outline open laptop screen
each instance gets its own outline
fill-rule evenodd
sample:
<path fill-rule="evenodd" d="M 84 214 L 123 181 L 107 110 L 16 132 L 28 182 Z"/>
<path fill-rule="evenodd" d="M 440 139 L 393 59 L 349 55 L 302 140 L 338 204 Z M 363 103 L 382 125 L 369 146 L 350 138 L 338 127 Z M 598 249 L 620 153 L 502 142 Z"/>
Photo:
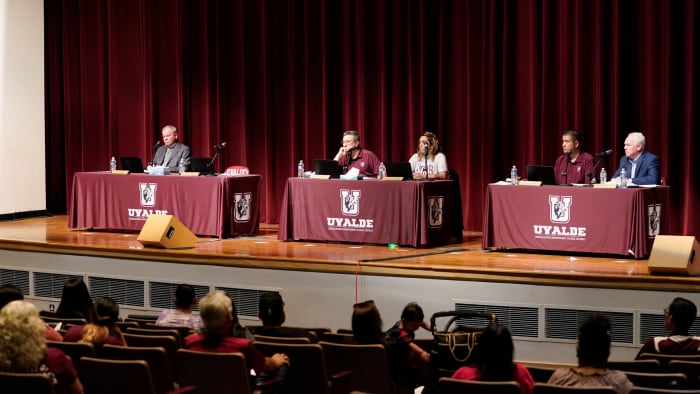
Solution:
<path fill-rule="evenodd" d="M 144 174 L 144 168 L 143 163 L 140 157 L 119 157 L 121 165 L 123 170 L 127 170 L 131 173 L 137 173 Z"/>
<path fill-rule="evenodd" d="M 409 162 L 387 162 L 385 165 L 387 173 L 387 176 L 396 177 L 401 176 L 405 180 L 413 180 L 412 174 L 412 170 L 411 166 Z"/>
<path fill-rule="evenodd" d="M 190 157 L 190 171 L 195 172 L 199 172 L 205 174 L 209 174 L 213 173 L 213 166 L 210 167 L 209 164 L 211 161 L 211 157 Z"/>
<path fill-rule="evenodd" d="M 330 175 L 331 178 L 339 178 L 342 172 L 342 167 L 338 163 L 338 161 L 325 159 L 314 159 L 314 170 L 315 174 L 324 175 Z"/>
<path fill-rule="evenodd" d="M 555 177 L 554 170 L 552 166 L 535 165 L 527 165 L 526 169 L 527 175 L 527 179 L 531 181 L 542 181 L 542 184 L 547 185 L 556 185 L 557 183 Z"/>

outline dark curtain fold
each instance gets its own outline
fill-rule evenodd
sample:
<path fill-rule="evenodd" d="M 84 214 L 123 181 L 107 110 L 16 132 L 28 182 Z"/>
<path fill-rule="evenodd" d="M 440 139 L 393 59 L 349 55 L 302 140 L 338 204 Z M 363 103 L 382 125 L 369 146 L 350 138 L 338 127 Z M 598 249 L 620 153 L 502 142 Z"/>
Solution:
<path fill-rule="evenodd" d="M 697 123 L 698 83 L 694 75 L 698 52 L 697 31 L 698 7 L 693 0 L 480 0 L 259 0 L 67 0 L 46 2 L 47 169 L 49 210 L 64 213 L 74 171 L 106 170 L 110 156 L 140 156 L 148 161 L 163 124 L 176 124 L 182 141 L 192 147 L 193 156 L 212 156 L 212 146 L 225 140 L 229 144 L 216 161 L 217 170 L 240 163 L 263 175 L 261 220 L 277 223 L 286 178 L 295 174 L 295 163 L 302 159 L 310 166 L 314 158 L 333 157 L 345 129 L 359 130 L 362 144 L 386 161 L 407 160 L 416 149 L 418 137 L 426 130 L 437 132 L 450 166 L 460 174 L 466 229 L 481 231 L 485 184 L 507 177 L 513 164 L 523 171 L 527 164 L 552 163 L 560 153 L 560 131 L 573 127 L 584 133 L 584 149 L 592 153 L 612 148 L 616 153 L 600 165 L 614 172 L 628 131 L 644 131 L 650 150 L 662 158 L 662 175 L 671 188 L 671 205 L 667 214 L 673 233 L 700 235 L 700 220 L 693 210 L 699 202 L 695 179 L 700 173 L 691 151 L 698 139 L 691 131 Z"/>

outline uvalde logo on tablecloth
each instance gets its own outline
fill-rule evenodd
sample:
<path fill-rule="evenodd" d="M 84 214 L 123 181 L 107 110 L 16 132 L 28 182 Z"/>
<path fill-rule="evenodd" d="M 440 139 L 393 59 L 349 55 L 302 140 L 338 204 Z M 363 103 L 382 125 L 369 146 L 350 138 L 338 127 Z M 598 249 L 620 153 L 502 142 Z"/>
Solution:
<path fill-rule="evenodd" d="M 648 204 L 648 216 L 649 220 L 648 225 L 648 236 L 653 239 L 655 236 L 660 234 L 660 228 L 661 216 L 662 204 Z"/>
<path fill-rule="evenodd" d="M 157 183 L 139 183 L 139 200 L 142 208 L 128 208 L 128 214 L 129 220 L 146 220 L 150 214 L 157 214 L 166 215 L 169 213 L 165 210 L 161 210 L 147 209 L 156 205 L 156 197 Z"/>
<path fill-rule="evenodd" d="M 252 192 L 246 192 L 244 193 L 234 193 L 235 208 L 235 212 L 234 217 L 235 222 L 242 223 L 250 221 L 250 208 L 252 197 Z"/>
<path fill-rule="evenodd" d="M 438 228 L 442 226 L 443 220 L 443 210 L 444 196 L 429 196 L 428 199 L 429 212 L 428 219 L 428 226 L 434 228 Z"/>
<path fill-rule="evenodd" d="M 352 231 L 372 232 L 374 227 L 374 219 L 339 217 L 327 217 L 327 225 L 329 230 Z M 340 196 L 341 214 L 345 216 L 359 216 L 360 212 L 360 204 L 361 190 L 344 189 L 340 189 Z"/>
<path fill-rule="evenodd" d="M 557 224 L 562 224 L 569 223 L 573 217 L 571 216 L 573 201 L 573 196 L 549 195 L 547 202 L 549 206 L 549 221 L 555 225 L 533 225 L 534 234 L 535 238 L 546 239 L 577 240 L 585 240 L 586 236 L 586 227 L 574 226 L 562 226 Z"/>

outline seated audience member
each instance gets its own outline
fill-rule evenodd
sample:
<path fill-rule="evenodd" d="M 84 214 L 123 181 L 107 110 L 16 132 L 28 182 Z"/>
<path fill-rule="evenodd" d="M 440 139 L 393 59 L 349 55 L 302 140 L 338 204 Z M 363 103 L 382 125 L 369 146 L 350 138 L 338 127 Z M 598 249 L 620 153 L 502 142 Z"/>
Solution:
<path fill-rule="evenodd" d="M 422 349 L 414 343 L 415 337 L 415 331 L 422 327 L 430 331 L 428 323 L 424 321 L 424 314 L 422 309 L 417 303 L 413 302 L 405 306 L 402 312 L 400 320 L 386 332 L 387 351 L 392 377 L 397 383 L 414 388 L 424 384 L 429 375 L 428 364 L 430 361 L 430 354 Z"/>
<path fill-rule="evenodd" d="M 18 300 L 9 303 L 0 310 L 0 360 L 0 370 L 5 372 L 26 373 L 44 373 L 50 376 L 54 384 L 54 391 L 58 394 L 64 393 L 79 394 L 83 393 L 83 388 L 71 361 L 60 349 L 47 347 L 44 335 L 45 325 L 39 316 L 37 308 L 29 302 Z"/>
<path fill-rule="evenodd" d="M 650 338 L 640 350 L 637 356 L 638 360 L 643 353 L 650 353 L 680 355 L 695 355 L 700 354 L 700 337 L 692 337 L 688 335 L 689 330 L 697 315 L 697 309 L 694 303 L 684 298 L 676 297 L 669 306 L 664 309 L 665 319 L 664 323 L 665 327 L 670 333 L 668 337 L 660 336 Z"/>
<path fill-rule="evenodd" d="M 84 319 L 89 323 L 94 320 L 94 313 L 93 302 L 86 284 L 82 278 L 75 278 L 67 281 L 64 285 L 62 292 L 62 296 L 55 316 L 62 318 L 80 318 Z"/>
<path fill-rule="evenodd" d="M 7 284 L 0 287 L 0 309 L 1 309 L 10 302 L 18 300 L 24 300 L 24 296 L 21 290 L 15 286 Z M 63 336 L 54 329 L 47 324 L 44 324 L 45 328 L 44 335 L 45 340 L 57 341 L 63 341 Z"/>
<path fill-rule="evenodd" d="M 492 322 L 479 337 L 474 356 L 475 364 L 471 366 L 465 366 L 458 369 L 452 376 L 454 379 L 488 381 L 515 381 L 520 385 L 520 394 L 529 394 L 533 392 L 534 380 L 526 367 L 513 362 L 514 346 L 510 332 L 506 327 Z"/>
<path fill-rule="evenodd" d="M 262 322 L 262 327 L 255 330 L 255 333 L 260 335 L 278 337 L 303 337 L 307 338 L 314 343 L 318 341 L 317 337 L 308 331 L 300 328 L 284 327 L 282 325 L 285 321 L 286 315 L 284 309 L 284 303 L 280 294 L 276 292 L 269 292 L 262 295 L 259 300 L 258 311 L 258 316 Z"/>
<path fill-rule="evenodd" d="M 119 346 L 125 346 L 126 342 L 117 324 L 119 313 L 119 305 L 111 299 L 106 297 L 102 297 L 97 299 L 94 306 L 96 317 L 94 321 L 83 326 L 73 326 L 68 329 L 64 337 L 64 342 L 74 342 L 91 343 L 97 347 L 107 344 Z"/>
<path fill-rule="evenodd" d="M 595 159 L 591 154 L 582 151 L 580 146 L 581 138 L 580 134 L 577 130 L 571 129 L 562 132 L 562 149 L 563 153 L 557 159 L 554 166 L 556 181 L 559 184 L 587 183 L 591 180 L 586 174 L 591 174 L 595 165 Z"/>
<path fill-rule="evenodd" d="M 359 140 L 360 138 L 357 131 L 345 131 L 343 134 L 342 145 L 334 158 L 343 169 L 343 174 L 347 173 L 349 169 L 355 168 L 359 171 L 359 175 L 365 177 L 377 177 L 380 164 L 379 158 L 372 152 L 360 146 Z"/>
<path fill-rule="evenodd" d="M 353 305 L 352 324 L 353 336 L 355 344 L 384 344 L 384 334 L 382 330 L 383 323 L 379 312 L 373 300 L 369 300 Z"/>
<path fill-rule="evenodd" d="M 601 313 L 594 313 L 580 325 L 579 338 L 577 349 L 578 367 L 572 368 L 562 368 L 555 370 L 548 382 L 550 384 L 575 387 L 589 387 L 612 386 L 620 394 L 627 394 L 634 387 L 623 371 L 607 369 L 607 362 L 610 352 L 611 341 L 610 332 L 611 326 L 609 320 Z"/>
<path fill-rule="evenodd" d="M 200 331 L 203 326 L 200 315 L 193 314 L 193 310 L 197 302 L 197 298 L 193 287 L 188 284 L 180 284 L 177 288 L 173 299 L 175 306 L 175 310 L 163 310 L 159 315 L 155 324 L 165 326 L 180 326 L 189 327 L 195 331 Z"/>
<path fill-rule="evenodd" d="M 618 182 L 622 168 L 626 169 L 627 176 L 630 181 L 637 185 L 656 184 L 660 184 L 661 178 L 660 161 L 659 157 L 647 151 L 646 148 L 645 136 L 638 132 L 628 133 L 628 135 L 624 142 L 624 146 L 625 156 L 621 157 L 617 171 L 615 172 L 611 181 Z"/>
<path fill-rule="evenodd" d="M 233 305 L 231 299 L 222 291 L 216 289 L 201 299 L 199 305 L 200 313 L 204 326 L 203 333 L 189 335 L 185 341 L 185 348 L 196 351 L 222 353 L 239 352 L 243 354 L 248 367 L 254 369 L 257 375 L 266 372 L 273 372 L 290 363 L 286 355 L 279 353 L 275 354 L 271 357 L 266 357 L 259 351 L 246 339 L 230 336 L 230 332 L 233 321 Z"/>
<path fill-rule="evenodd" d="M 419 139 L 417 151 L 410 157 L 409 162 L 411 165 L 414 179 L 425 179 L 426 177 L 430 179 L 447 179 L 448 175 L 448 170 L 446 160 L 446 156 L 440 150 L 439 142 L 435 134 L 431 132 L 425 132 Z M 427 153 L 427 172 L 426 169 L 426 151 Z"/>

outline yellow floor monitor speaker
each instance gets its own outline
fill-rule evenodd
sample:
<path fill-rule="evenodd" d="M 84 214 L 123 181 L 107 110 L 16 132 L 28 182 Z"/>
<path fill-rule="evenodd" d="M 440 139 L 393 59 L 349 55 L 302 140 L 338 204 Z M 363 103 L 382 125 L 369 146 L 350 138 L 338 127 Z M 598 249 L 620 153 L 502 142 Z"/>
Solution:
<path fill-rule="evenodd" d="M 649 273 L 659 273 L 689 275 L 696 275 L 700 274 L 700 244 L 696 241 L 694 236 L 685 236 L 657 235 L 654 242 L 648 263 Z"/>
<path fill-rule="evenodd" d="M 146 246 L 165 248 L 193 248 L 197 240 L 196 236 L 176 218 L 172 215 L 160 215 L 154 214 L 149 216 L 138 236 L 137 241 Z"/>

